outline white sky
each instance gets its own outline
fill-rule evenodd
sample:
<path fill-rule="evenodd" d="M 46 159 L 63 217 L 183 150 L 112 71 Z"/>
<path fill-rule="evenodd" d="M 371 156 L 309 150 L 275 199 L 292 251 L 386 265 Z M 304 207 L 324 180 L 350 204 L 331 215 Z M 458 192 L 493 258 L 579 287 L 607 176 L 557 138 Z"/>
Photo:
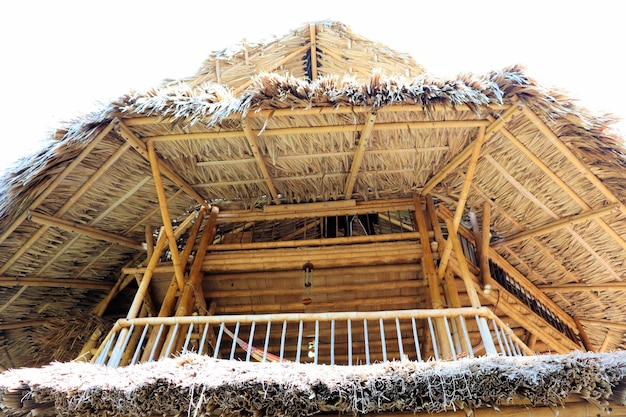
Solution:
<path fill-rule="evenodd" d="M 556 86 L 567 91 L 593 112 L 610 112 L 626 120 L 626 84 L 623 79 L 626 26 L 621 2 L 612 0 L 579 1 L 575 0 L 470 1 L 366 0 L 266 1 L 117 0 L 96 1 L 44 0 L 0 2 L 0 76 L 2 80 L 0 103 L 1 141 L 0 170 L 20 155 L 30 152 L 63 120 L 71 120 L 132 89 L 142 90 L 158 84 L 162 79 L 186 76 L 195 72 L 209 52 L 225 48 L 245 38 L 253 42 L 274 35 L 282 35 L 308 21 L 331 19 L 342 21 L 358 34 L 410 54 L 434 74 L 451 77 L 461 72 L 481 73 L 519 63 L 526 65 L 528 74 L 547 86 Z M 626 135 L 626 123 L 622 122 L 615 127 Z"/>

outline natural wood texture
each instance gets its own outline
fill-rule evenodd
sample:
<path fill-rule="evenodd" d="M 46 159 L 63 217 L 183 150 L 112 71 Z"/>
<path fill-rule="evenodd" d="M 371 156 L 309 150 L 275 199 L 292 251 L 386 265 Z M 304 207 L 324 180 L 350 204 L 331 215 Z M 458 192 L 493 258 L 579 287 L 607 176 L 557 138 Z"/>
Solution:
<path fill-rule="evenodd" d="M 0 286 L 10 287 L 15 286 L 47 287 L 74 288 L 102 290 L 111 290 L 114 284 L 109 282 L 101 282 L 88 280 L 70 279 L 51 278 L 39 277 L 14 277 L 0 276 Z"/>
<path fill-rule="evenodd" d="M 619 292 L 626 291 L 626 283 L 620 282 L 615 283 L 595 284 L 576 284 L 550 285 L 539 285 L 537 288 L 542 291 L 547 292 L 561 293 L 572 292 Z"/>
<path fill-rule="evenodd" d="M 184 190 L 186 194 L 193 198 L 201 205 L 207 205 L 206 200 L 201 196 L 169 166 L 159 159 L 158 163 L 161 172 L 175 184 Z M 115 125 L 115 130 L 143 157 L 148 161 L 149 161 L 148 151 L 146 145 L 126 126 L 120 120 Z"/>
<path fill-rule="evenodd" d="M 566 217 L 542 226 L 522 232 L 516 234 L 493 242 L 491 246 L 497 247 L 515 244 L 532 236 L 537 236 L 547 234 L 565 227 L 567 227 L 606 215 L 619 209 L 615 206 L 608 206 L 577 215 Z"/>
<path fill-rule="evenodd" d="M 318 69 L 317 56 L 316 25 L 312 22 L 309 27 L 310 35 L 310 51 L 311 73 L 311 81 L 316 81 L 318 78 Z"/>
<path fill-rule="evenodd" d="M 55 227 L 74 233 L 76 233 L 90 237 L 97 240 L 101 240 L 117 244 L 136 250 L 143 251 L 144 249 L 142 244 L 140 243 L 113 233 L 108 232 L 89 227 L 73 222 L 35 212 L 31 212 L 29 215 L 29 219 L 34 222 L 49 227 Z"/>
<path fill-rule="evenodd" d="M 438 278 L 441 279 L 445 273 L 446 267 L 451 253 L 453 241 L 452 240 L 458 229 L 464 211 L 467 198 L 471 189 L 471 185 L 481 151 L 482 145 L 486 139 L 485 128 L 480 128 L 477 136 L 474 142 L 475 143 L 468 163 L 468 167 L 465 176 L 465 181 L 460 196 L 459 195 L 454 217 L 451 224 L 453 228 L 449 229 L 449 236 L 443 252 L 437 273 Z"/>
<path fill-rule="evenodd" d="M 370 138 L 376 119 L 376 113 L 369 113 L 364 127 L 360 134 L 358 143 L 352 159 L 352 163 L 350 169 L 346 182 L 343 195 L 345 199 L 351 199 L 353 193 L 355 182 L 363 160 L 365 151 L 367 149 Z"/>
<path fill-rule="evenodd" d="M 156 189 L 162 220 L 163 218 L 164 230 L 168 240 L 169 248 L 175 272 L 177 284 L 181 291 L 184 286 L 184 275 L 183 266 L 181 262 L 176 240 L 168 207 L 168 202 L 162 179 L 158 160 L 153 142 L 148 142 L 147 146 L 148 156 Z"/>
<path fill-rule="evenodd" d="M 579 319 L 582 324 L 590 326 L 601 326 L 609 329 L 618 330 L 626 333 L 626 323 L 622 322 L 617 322 L 606 320 L 584 319 Z"/>
<path fill-rule="evenodd" d="M 25 327 L 42 326 L 47 324 L 50 322 L 47 320 L 25 320 L 12 323 L 0 323 L 0 331 L 23 328 Z"/>
<path fill-rule="evenodd" d="M 248 122 L 244 119 L 242 119 L 242 128 L 249 145 L 251 151 L 257 163 L 257 165 L 272 197 L 274 203 L 278 205 L 281 203 L 278 193 L 267 168 L 267 166 L 258 144 L 257 137 L 257 133 L 252 131 Z"/>
<path fill-rule="evenodd" d="M 36 209 L 50 194 L 54 192 L 62 181 L 83 161 L 85 157 L 89 156 L 93 150 L 111 131 L 118 120 L 115 119 L 110 122 L 99 132 L 95 138 L 84 147 L 80 154 L 73 159 L 62 172 L 58 174 L 50 184 L 29 205 L 22 213 L 0 236 L 0 244 L 20 226 L 22 222 L 26 220 L 28 216 L 28 212 Z M 0 273 L 2 273 L 7 269 L 2 269 Z"/>
<path fill-rule="evenodd" d="M 484 290 L 488 290 L 486 286 L 490 285 L 491 279 L 489 267 L 489 259 L 488 255 L 490 247 L 491 233 L 491 205 L 486 201 L 483 206 L 483 213 L 481 235 L 480 244 L 476 247 L 480 247 L 479 258 L 481 277 Z"/>
<path fill-rule="evenodd" d="M 596 351 L 593 346 L 593 345 L 587 335 L 582 324 L 578 318 L 574 318 L 581 340 L 587 351 L 595 352 Z"/>
<path fill-rule="evenodd" d="M 541 406 L 525 404 L 521 405 L 500 405 L 498 409 L 490 408 L 478 408 L 472 410 L 471 417 L 553 417 L 561 415 L 575 417 L 626 417 L 626 406 L 611 404 L 610 411 L 606 410 L 600 410 L 594 405 L 586 401 L 578 401 L 576 402 L 568 402 L 562 407 Z M 442 413 L 431 413 L 436 416 L 441 415 L 447 417 L 467 417 L 467 411 L 463 410 L 449 410 Z M 415 417 L 414 413 L 377 413 L 377 417 Z"/>

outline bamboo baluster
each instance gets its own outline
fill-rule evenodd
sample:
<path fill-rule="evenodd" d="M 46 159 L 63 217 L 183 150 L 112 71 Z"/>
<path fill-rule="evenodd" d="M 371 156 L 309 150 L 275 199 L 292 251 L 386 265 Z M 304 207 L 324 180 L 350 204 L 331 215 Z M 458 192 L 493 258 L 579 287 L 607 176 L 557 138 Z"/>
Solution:
<path fill-rule="evenodd" d="M 424 273 L 424 277 L 428 286 L 427 292 L 430 297 L 431 309 L 442 309 L 444 305 L 440 292 L 439 281 L 435 264 L 431 249 L 427 221 L 424 212 L 423 198 L 415 193 L 414 197 L 415 207 L 414 213 L 415 221 L 418 227 L 422 249 L 422 266 Z M 446 332 L 445 326 L 442 320 L 435 320 L 436 336 L 441 356 L 446 359 L 450 358 L 452 354 L 448 343 L 445 336 Z"/>
<path fill-rule="evenodd" d="M 444 275 L 444 294 L 449 307 L 460 308 L 462 305 L 457 288 L 454 274 L 449 266 Z M 426 195 L 426 209 L 434 231 L 435 240 L 440 256 L 444 248 L 445 240 L 438 219 L 433 199 L 431 195 Z M 451 319 L 454 332 L 453 336 L 457 345 L 461 348 L 458 352 L 470 352 L 472 347 L 467 344 L 465 338 L 459 336 L 463 327 L 460 317 L 452 317 Z"/>

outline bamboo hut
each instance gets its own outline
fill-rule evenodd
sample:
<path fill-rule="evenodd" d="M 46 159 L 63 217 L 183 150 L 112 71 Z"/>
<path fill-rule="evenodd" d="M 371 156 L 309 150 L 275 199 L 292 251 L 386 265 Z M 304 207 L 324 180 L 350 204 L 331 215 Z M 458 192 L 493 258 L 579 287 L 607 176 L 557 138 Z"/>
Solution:
<path fill-rule="evenodd" d="M 612 129 L 613 116 L 592 114 L 563 93 L 541 86 L 519 66 L 446 80 L 429 73 L 410 56 L 355 34 L 341 22 L 313 22 L 274 39 L 241 43 L 210 55 L 195 74 L 142 92 L 132 91 L 98 111 L 62 127 L 39 152 L 19 162 L 0 179 L 0 343 L 0 407 L 4 415 L 273 416 L 325 414 L 367 414 L 477 416 L 625 415 L 626 267 L 626 159 L 623 138 Z"/>

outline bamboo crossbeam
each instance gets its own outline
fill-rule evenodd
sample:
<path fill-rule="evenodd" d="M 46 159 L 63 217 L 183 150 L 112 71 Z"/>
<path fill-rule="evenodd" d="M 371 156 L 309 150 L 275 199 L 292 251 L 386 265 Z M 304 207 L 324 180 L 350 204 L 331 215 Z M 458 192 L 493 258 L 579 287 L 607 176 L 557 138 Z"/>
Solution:
<path fill-rule="evenodd" d="M 0 331 L 9 330 L 19 329 L 27 327 L 36 327 L 45 325 L 50 322 L 47 320 L 25 320 L 17 322 L 9 323 L 4 322 L 0 323 Z"/>
<path fill-rule="evenodd" d="M 241 122 L 243 132 L 248 142 L 251 151 L 257 163 L 259 169 L 272 198 L 274 203 L 278 205 L 281 203 L 278 193 L 268 170 L 266 163 L 263 158 L 261 151 L 258 144 L 257 137 L 260 133 L 253 132 L 245 118 L 243 118 Z"/>
<path fill-rule="evenodd" d="M 91 141 L 85 146 L 78 156 L 76 156 L 58 176 L 47 186 L 43 187 L 42 191 L 28 207 L 7 229 L 0 237 L 0 244 L 5 241 L 7 237 L 15 231 L 28 217 L 28 212 L 36 209 L 58 186 L 91 152 L 111 131 L 119 119 L 114 119 Z M 7 269 L 3 269 L 0 273 L 2 273 Z"/>
<path fill-rule="evenodd" d="M 351 199 L 354 189 L 355 182 L 363 160 L 365 151 L 368 145 L 369 141 L 376 119 L 376 113 L 373 112 L 368 114 L 367 119 L 359 138 L 359 142 L 353 156 L 349 174 L 346 180 L 344 191 L 344 199 Z"/>
<path fill-rule="evenodd" d="M 375 200 L 360 202 L 354 202 L 354 200 L 340 200 L 332 202 L 309 203 L 295 204 L 282 204 L 279 206 L 264 206 L 264 210 L 229 210 L 221 211 L 217 224 L 259 221 L 269 221 L 317 217 L 338 216 L 372 213 L 382 212 L 381 213 L 413 210 L 414 206 L 411 198 L 403 198 L 401 199 Z"/>
<path fill-rule="evenodd" d="M 330 238 L 323 238 L 296 240 L 263 242 L 235 243 L 215 245 L 208 249 L 212 252 L 217 252 L 241 250 L 266 249 L 295 248 L 306 247 L 329 246 L 351 245 L 351 244 L 387 242 L 396 242 L 410 240 L 417 240 L 419 236 L 418 232 L 405 232 L 403 233 L 396 233 L 372 235 L 342 237 Z"/>
<path fill-rule="evenodd" d="M 114 283 L 85 280 L 57 278 L 33 277 L 16 277 L 0 276 L 0 286 L 10 287 L 15 286 L 48 287 L 70 288 L 83 289 L 106 290 L 112 290 Z"/>
<path fill-rule="evenodd" d="M 544 235 L 563 228 L 587 221 L 592 219 L 596 219 L 600 217 L 619 210 L 619 206 L 613 206 L 604 207 L 599 209 L 593 210 L 577 215 L 566 217 L 556 221 L 531 229 L 516 234 L 493 242 L 490 246 L 494 247 L 500 247 L 514 244 L 534 236 Z"/>
<path fill-rule="evenodd" d="M 49 216 L 35 212 L 29 212 L 29 219 L 37 223 L 47 226 L 57 227 L 70 232 L 84 235 L 96 239 L 118 244 L 136 250 L 143 251 L 144 249 L 142 244 L 131 239 L 126 238 L 113 233 L 106 232 L 89 227 L 81 225 L 77 223 Z"/>
<path fill-rule="evenodd" d="M 622 331 L 626 331 L 626 323 L 622 322 L 615 322 L 607 320 L 582 319 L 581 319 L 580 320 L 581 323 L 586 325 L 595 327 L 599 326 L 617 330 Z"/>
<path fill-rule="evenodd" d="M 286 117 L 328 115 L 329 114 L 356 114 L 371 112 L 372 110 L 370 106 L 344 106 L 322 105 L 320 106 L 309 106 L 298 108 L 263 109 L 246 112 L 245 116 L 249 118 L 255 118 L 266 119 L 272 117 L 277 118 Z M 476 113 L 476 109 L 463 104 L 455 105 L 453 110 L 449 105 L 441 104 L 435 104 L 428 106 L 424 106 L 420 104 L 400 104 L 396 105 L 389 105 L 375 109 L 377 113 L 390 113 L 413 112 L 417 113 L 434 112 L 443 112 L 447 111 Z M 122 120 L 124 124 L 129 127 L 159 124 L 171 124 L 179 119 L 172 117 L 146 116 L 144 117 L 135 117 Z M 495 111 L 502 111 L 510 108 L 511 104 L 498 104 L 492 103 L 481 107 Z M 229 120 L 240 119 L 245 115 L 242 111 L 236 111 L 224 117 Z"/>
<path fill-rule="evenodd" d="M 372 128 L 373 131 L 405 130 L 434 129 L 468 129 L 487 126 L 491 124 L 488 120 L 477 119 L 474 120 L 419 121 L 413 122 L 398 122 L 376 123 Z M 357 133 L 364 130 L 368 124 L 360 123 L 353 124 L 334 125 L 314 126 L 306 126 L 287 128 L 279 128 L 259 130 L 251 129 L 250 131 L 251 135 L 268 137 L 273 136 L 296 135 L 328 134 L 337 133 Z M 243 130 L 236 130 L 232 131 L 219 131 L 183 134 L 157 135 L 144 138 L 145 141 L 158 142 L 164 142 L 196 140 L 229 139 L 227 138 L 243 138 L 247 136 Z"/>

